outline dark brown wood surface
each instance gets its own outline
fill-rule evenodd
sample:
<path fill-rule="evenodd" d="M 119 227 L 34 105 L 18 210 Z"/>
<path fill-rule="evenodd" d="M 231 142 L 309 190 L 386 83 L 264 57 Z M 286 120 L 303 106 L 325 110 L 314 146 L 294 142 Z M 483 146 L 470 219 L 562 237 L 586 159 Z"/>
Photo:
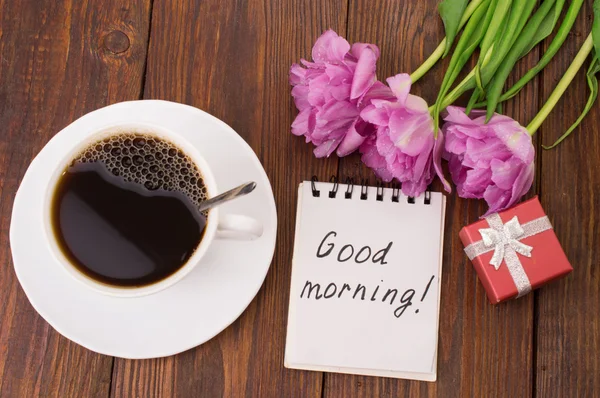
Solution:
<path fill-rule="evenodd" d="M 383 52 L 377 68 L 379 78 L 414 70 L 433 50 L 444 35 L 436 9 L 437 0 L 285 0 L 73 1 L 0 0 L 0 397 L 58 396 L 112 397 L 289 397 L 404 397 L 423 396 L 456 397 L 591 397 L 600 395 L 600 198 L 600 141 L 597 127 L 600 117 L 598 103 L 572 137 L 554 151 L 542 151 L 540 144 L 552 142 L 577 117 L 589 93 L 582 73 L 534 139 L 538 148 L 536 181 L 530 196 L 537 193 L 575 270 L 571 275 L 519 300 L 493 306 L 488 303 L 484 291 L 464 253 L 457 233 L 463 225 L 473 222 L 485 211 L 485 204 L 448 196 L 437 383 L 290 370 L 283 368 L 297 184 L 315 174 L 323 180 L 334 174 L 375 179 L 356 156 L 316 160 L 303 140 L 288 133 L 295 113 L 287 79 L 289 65 L 309 56 L 312 44 L 326 28 L 332 28 L 350 40 L 376 43 Z M 121 360 L 93 353 L 60 336 L 33 310 L 14 275 L 8 238 L 13 197 L 30 160 L 56 132 L 86 112 L 111 103 L 138 98 L 157 98 L 186 103 L 204 109 L 231 125 L 256 151 L 271 181 L 277 205 L 279 226 L 275 257 L 262 289 L 243 315 L 226 330 L 202 346 L 172 357 L 153 360 Z M 546 99 L 591 28 L 591 5 L 586 4 L 573 33 L 550 66 L 505 107 L 505 112 L 526 125 Z M 432 103 L 443 75 L 445 60 L 414 86 L 413 91 Z M 538 60 L 539 48 L 518 66 L 517 76 Z"/>
<path fill-rule="evenodd" d="M 0 307 L 0 397 L 59 396 L 107 396 L 111 385 L 112 358 L 93 353 L 59 335 L 32 308 L 18 283 L 13 268 L 8 239 L 11 212 L 14 195 L 29 163 L 54 134 L 80 116 L 95 109 L 115 102 L 139 98 L 142 87 L 149 29 L 150 0 L 131 1 L 125 4 L 118 0 L 105 1 L 94 6 L 91 2 L 75 0 L 64 1 L 0 0 Z"/>
<path fill-rule="evenodd" d="M 588 397 L 600 395 L 600 258 L 599 254 L 600 242 L 600 105 L 596 104 L 581 127 L 562 145 L 551 151 L 541 152 L 541 202 L 552 222 L 557 235 L 574 269 L 567 279 L 550 285 L 536 292 L 536 309 L 534 317 L 535 333 L 534 337 L 535 375 L 534 387 L 540 396 Z M 578 118 L 589 93 L 585 77 L 585 71 L 581 71 L 575 81 L 540 130 L 541 141 L 549 145 Z M 582 12 L 568 42 L 557 56 L 552 68 L 545 70 L 540 83 L 542 98 L 547 99 L 553 88 L 569 65 L 568 60 L 576 54 L 591 29 L 592 2 L 585 2 Z"/>

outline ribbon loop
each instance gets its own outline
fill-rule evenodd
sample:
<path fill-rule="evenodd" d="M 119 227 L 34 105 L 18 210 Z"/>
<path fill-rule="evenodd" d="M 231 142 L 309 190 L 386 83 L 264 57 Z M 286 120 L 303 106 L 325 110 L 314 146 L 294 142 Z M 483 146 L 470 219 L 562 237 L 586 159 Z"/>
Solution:
<path fill-rule="evenodd" d="M 511 248 L 520 254 L 527 257 L 531 257 L 531 253 L 533 249 L 532 247 L 524 244 L 523 243 L 516 240 L 512 240 L 509 244 Z"/>
<path fill-rule="evenodd" d="M 506 223 L 503 228 L 504 232 L 505 235 L 514 239 L 517 239 L 524 235 L 524 230 L 520 223 L 519 222 L 517 216 L 514 216 L 511 220 Z"/>
<path fill-rule="evenodd" d="M 487 228 L 485 229 L 480 229 L 479 231 L 482 237 L 483 242 L 486 247 L 491 247 L 499 243 L 500 243 L 502 238 L 500 233 L 497 231 L 491 228 Z"/>

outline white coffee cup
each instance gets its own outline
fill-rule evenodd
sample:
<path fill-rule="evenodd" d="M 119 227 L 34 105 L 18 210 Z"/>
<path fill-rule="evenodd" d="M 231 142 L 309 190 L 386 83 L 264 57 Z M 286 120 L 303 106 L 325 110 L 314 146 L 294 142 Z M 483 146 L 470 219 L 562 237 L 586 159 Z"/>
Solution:
<path fill-rule="evenodd" d="M 137 123 L 128 123 L 106 126 L 87 136 L 79 142 L 73 142 L 72 146 L 66 150 L 59 163 L 51 166 L 54 171 L 46 186 L 43 214 L 43 220 L 47 243 L 52 254 L 65 271 L 75 279 L 87 287 L 103 294 L 119 297 L 137 297 L 155 293 L 174 285 L 192 271 L 199 264 L 215 238 L 230 239 L 256 239 L 262 235 L 263 229 L 261 222 L 243 215 L 219 214 L 219 208 L 209 210 L 206 224 L 202 239 L 194 252 L 186 262 L 178 270 L 162 280 L 151 284 L 138 287 L 124 287 L 106 284 L 88 276 L 76 268 L 61 250 L 57 241 L 52 224 L 51 214 L 52 200 L 58 181 L 69 165 L 83 150 L 92 144 L 100 141 L 107 137 L 121 133 L 137 133 L 154 136 L 173 144 L 183 151 L 191 159 L 201 172 L 208 198 L 218 195 L 216 182 L 209 166 L 201 155 L 199 150 L 177 133 L 156 125 Z"/>

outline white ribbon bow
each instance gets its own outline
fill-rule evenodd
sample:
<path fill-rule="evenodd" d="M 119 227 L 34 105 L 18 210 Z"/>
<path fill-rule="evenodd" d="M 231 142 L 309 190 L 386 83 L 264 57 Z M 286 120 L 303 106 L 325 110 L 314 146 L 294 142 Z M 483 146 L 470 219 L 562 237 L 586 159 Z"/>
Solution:
<path fill-rule="evenodd" d="M 486 248 L 494 247 L 494 253 L 489 263 L 494 266 L 497 271 L 505 257 L 507 246 L 516 252 L 527 257 L 531 257 L 531 252 L 533 248 L 520 242 L 519 239 L 524 236 L 525 232 L 516 215 L 511 220 L 504 224 L 501 229 L 488 228 L 480 229 L 479 231 L 482 237 L 483 242 Z"/>
<path fill-rule="evenodd" d="M 528 277 L 519 259 L 517 253 L 530 258 L 532 254 L 533 247 L 523 244 L 520 240 L 543 232 L 552 229 L 552 225 L 546 216 L 538 218 L 521 225 L 516 216 L 504 224 L 498 213 L 493 213 L 485 218 L 490 228 L 479 229 L 482 240 L 474 242 L 465 247 L 465 251 L 470 260 L 474 260 L 476 257 L 493 250 L 494 252 L 490 263 L 497 271 L 503 261 L 504 261 L 518 291 L 518 298 L 530 292 L 532 287 Z"/>

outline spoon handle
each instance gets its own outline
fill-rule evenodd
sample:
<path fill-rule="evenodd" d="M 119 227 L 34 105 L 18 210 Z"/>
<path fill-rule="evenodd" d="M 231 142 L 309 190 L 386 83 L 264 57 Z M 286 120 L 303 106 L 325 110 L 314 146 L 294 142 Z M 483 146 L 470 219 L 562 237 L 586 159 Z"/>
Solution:
<path fill-rule="evenodd" d="M 256 186 L 256 182 L 248 182 L 214 197 L 204 201 L 200 203 L 198 208 L 200 212 L 204 211 L 222 204 L 231 200 L 245 195 L 253 191 Z"/>

